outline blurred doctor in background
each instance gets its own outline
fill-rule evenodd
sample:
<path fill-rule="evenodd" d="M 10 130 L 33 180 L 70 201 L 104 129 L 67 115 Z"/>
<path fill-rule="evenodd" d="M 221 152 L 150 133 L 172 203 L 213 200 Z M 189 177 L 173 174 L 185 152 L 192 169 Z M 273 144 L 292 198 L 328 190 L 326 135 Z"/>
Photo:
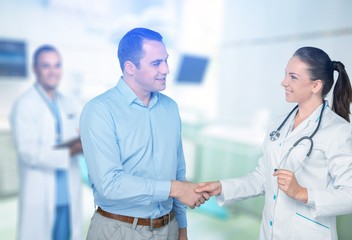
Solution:
<path fill-rule="evenodd" d="M 331 61 L 328 55 L 320 49 L 312 47 L 304 47 L 297 50 L 287 64 L 285 77 L 282 82 L 288 102 L 295 102 L 299 103 L 287 116 L 280 117 L 271 127 L 265 139 L 262 156 L 255 171 L 243 177 L 205 183 L 201 183 L 198 192 L 206 191 L 212 195 L 217 195 L 217 202 L 222 205 L 236 200 L 245 199 L 265 194 L 265 204 L 263 212 L 260 235 L 260 239 L 282 239 L 293 240 L 304 239 L 337 240 L 336 216 L 352 213 L 352 126 L 349 122 L 350 106 L 352 99 L 351 85 L 344 66 L 341 62 Z M 334 71 L 338 71 L 338 77 L 334 88 L 332 108 L 324 99 L 331 89 L 334 83 Z"/>
<path fill-rule="evenodd" d="M 54 240 L 82 239 L 81 224 L 81 177 L 78 159 L 73 156 L 83 151 L 78 136 L 78 113 L 75 108 L 72 100 L 59 93 L 57 89 L 62 75 L 62 62 L 61 57 L 57 49 L 49 45 L 44 45 L 36 50 L 33 59 L 33 68 L 36 78 L 36 82 L 16 102 L 13 107 L 10 119 L 19 161 L 20 181 L 18 231 L 18 239 L 41 240 L 55 239 Z M 66 146 L 58 147 L 58 145 L 69 139 L 77 139 Z"/>

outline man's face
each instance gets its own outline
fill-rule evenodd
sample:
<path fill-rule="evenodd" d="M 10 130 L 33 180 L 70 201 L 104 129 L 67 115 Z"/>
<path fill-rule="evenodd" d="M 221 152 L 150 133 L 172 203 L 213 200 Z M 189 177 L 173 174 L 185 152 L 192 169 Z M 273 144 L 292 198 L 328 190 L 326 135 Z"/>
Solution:
<path fill-rule="evenodd" d="M 62 67 L 61 58 L 59 54 L 59 53 L 52 51 L 42 52 L 38 57 L 37 64 L 34 68 L 34 72 L 36 75 L 38 83 L 43 87 L 45 91 L 52 91 L 56 89 L 60 81 L 62 74 Z"/>
<path fill-rule="evenodd" d="M 134 80 L 138 87 L 138 91 L 144 95 L 150 94 L 152 92 L 161 91 L 166 88 L 166 77 L 169 72 L 169 69 L 167 61 L 168 57 L 168 54 L 163 43 L 156 41 L 146 40 L 143 45 L 144 55 L 140 60 L 140 66 L 135 70 Z"/>

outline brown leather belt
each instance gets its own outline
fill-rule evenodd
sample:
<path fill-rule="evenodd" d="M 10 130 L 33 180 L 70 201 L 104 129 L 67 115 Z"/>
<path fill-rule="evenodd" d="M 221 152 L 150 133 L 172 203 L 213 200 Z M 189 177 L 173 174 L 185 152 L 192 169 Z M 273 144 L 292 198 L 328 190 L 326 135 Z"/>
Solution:
<path fill-rule="evenodd" d="M 138 218 L 137 225 L 148 226 L 152 228 L 158 228 L 162 227 L 166 225 L 174 219 L 174 214 L 175 213 L 171 212 L 170 213 L 163 216 L 159 218 L 153 219 Z M 132 224 L 133 223 L 135 218 L 133 217 L 120 215 L 107 212 L 98 207 L 96 211 L 101 215 L 108 218 L 128 223 Z"/>

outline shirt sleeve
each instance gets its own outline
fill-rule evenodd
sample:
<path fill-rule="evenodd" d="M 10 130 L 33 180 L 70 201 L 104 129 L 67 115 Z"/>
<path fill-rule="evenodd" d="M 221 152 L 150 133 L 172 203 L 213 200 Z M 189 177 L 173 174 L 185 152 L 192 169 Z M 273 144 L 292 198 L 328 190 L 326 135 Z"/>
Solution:
<path fill-rule="evenodd" d="M 174 201 L 174 205 L 173 209 L 175 213 L 177 222 L 178 222 L 180 228 L 184 228 L 187 227 L 187 219 L 186 214 L 187 206 L 175 198 Z M 178 151 L 178 159 L 177 180 L 181 181 L 185 181 L 186 169 L 185 161 L 183 152 L 182 141 L 180 136 L 180 141 Z"/>

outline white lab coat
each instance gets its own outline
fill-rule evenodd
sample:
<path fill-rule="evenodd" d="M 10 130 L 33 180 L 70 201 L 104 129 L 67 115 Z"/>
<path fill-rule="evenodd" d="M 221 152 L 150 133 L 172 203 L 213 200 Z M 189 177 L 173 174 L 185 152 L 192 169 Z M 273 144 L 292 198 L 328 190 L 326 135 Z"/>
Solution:
<path fill-rule="evenodd" d="M 280 168 L 294 171 L 299 184 L 308 189 L 308 203 L 304 204 L 287 196 L 284 192 L 278 189 L 277 178 L 272 175 L 288 151 L 297 140 L 303 136 L 310 136 L 317 126 L 321 107 L 319 107 L 312 115 L 292 131 L 294 113 L 280 131 L 281 137 L 272 143 L 269 138 L 269 133 L 276 130 L 286 116 L 282 117 L 269 128 L 263 147 L 263 155 L 259 160 L 257 168 L 251 173 L 241 178 L 222 180 L 222 193 L 216 199 L 221 206 L 235 200 L 245 199 L 260 195 L 265 193 L 265 203 L 262 215 L 262 220 L 259 239 L 292 240 L 306 239 L 311 240 L 337 240 L 336 221 L 336 216 L 352 213 L 352 125 L 340 117 L 327 106 L 324 112 L 320 128 L 313 138 L 314 146 L 310 158 L 302 162 L 309 147 L 309 141 L 304 141 L 297 146 Z"/>
<path fill-rule="evenodd" d="M 69 149 L 54 149 L 56 136 L 55 125 L 55 119 L 49 108 L 34 86 L 27 90 L 17 101 L 13 107 L 11 115 L 11 124 L 18 155 L 20 182 L 19 200 L 18 239 L 21 240 L 27 239 L 48 240 L 52 238 L 52 230 L 55 218 L 54 213 L 56 194 L 56 178 L 55 171 L 58 169 L 66 169 L 68 172 L 68 176 L 71 216 L 71 228 L 72 240 L 82 239 L 81 212 L 81 178 L 78 159 L 70 157 Z M 63 139 L 68 139 L 78 136 L 78 117 L 72 101 L 59 94 L 59 105 L 62 121 Z"/>

